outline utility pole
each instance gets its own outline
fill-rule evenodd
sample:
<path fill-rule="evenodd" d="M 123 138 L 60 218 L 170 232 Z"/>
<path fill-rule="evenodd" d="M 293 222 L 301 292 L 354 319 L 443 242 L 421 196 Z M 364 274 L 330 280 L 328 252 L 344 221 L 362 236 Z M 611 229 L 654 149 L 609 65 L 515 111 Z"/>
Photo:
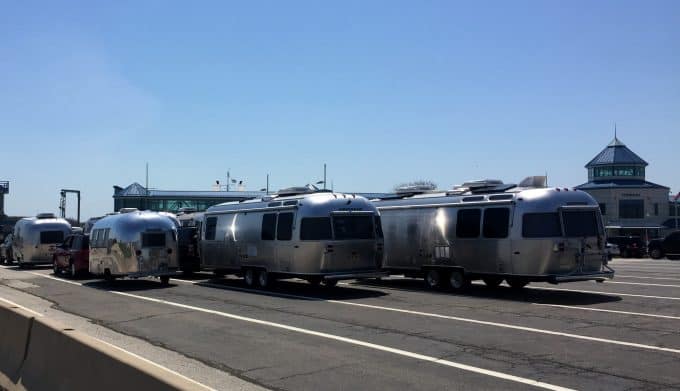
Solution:
<path fill-rule="evenodd" d="M 270 176 L 269 172 L 266 177 L 267 178 L 266 181 L 266 193 L 268 196 L 269 192 L 269 174 Z"/>
<path fill-rule="evenodd" d="M 60 214 L 62 218 L 66 218 L 66 193 L 75 193 L 77 196 L 77 223 L 80 224 L 80 208 L 81 198 L 79 190 L 65 189 L 61 189 L 60 194 L 61 195 L 60 202 Z"/>

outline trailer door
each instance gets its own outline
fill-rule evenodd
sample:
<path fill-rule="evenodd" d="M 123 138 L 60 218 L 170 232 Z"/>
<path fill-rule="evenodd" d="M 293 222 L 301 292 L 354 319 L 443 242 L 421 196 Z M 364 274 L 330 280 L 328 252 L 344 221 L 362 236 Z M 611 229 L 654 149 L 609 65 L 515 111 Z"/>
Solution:
<path fill-rule="evenodd" d="M 292 237 L 294 227 L 295 215 L 293 212 L 282 212 L 278 216 L 276 235 L 277 244 L 276 249 L 276 257 L 278 269 L 283 272 L 290 272 L 291 266 L 294 258 L 295 248 L 296 246 L 293 244 Z"/>

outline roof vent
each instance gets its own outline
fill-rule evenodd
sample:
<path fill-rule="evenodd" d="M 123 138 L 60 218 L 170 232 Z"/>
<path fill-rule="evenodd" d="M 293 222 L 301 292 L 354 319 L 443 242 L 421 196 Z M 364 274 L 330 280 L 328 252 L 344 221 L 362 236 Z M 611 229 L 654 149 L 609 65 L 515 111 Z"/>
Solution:
<path fill-rule="evenodd" d="M 547 176 L 530 176 L 525 178 L 519 183 L 518 187 L 531 188 L 547 188 Z"/>
<path fill-rule="evenodd" d="M 287 196 L 291 196 L 303 194 L 309 194 L 319 192 L 330 192 L 330 190 L 323 190 L 313 185 L 309 184 L 304 186 L 298 186 L 281 189 L 277 192 L 276 196 L 280 197 Z"/>
<path fill-rule="evenodd" d="M 128 213 L 140 211 L 136 208 L 122 208 L 118 211 L 122 214 Z"/>
<path fill-rule="evenodd" d="M 40 213 L 35 216 L 39 219 L 52 219 L 56 218 L 56 215 L 53 213 L 46 212 L 48 213 Z"/>
<path fill-rule="evenodd" d="M 395 189 L 396 195 L 413 195 L 427 193 L 435 191 L 434 187 L 427 185 L 408 185 L 406 186 L 402 186 Z"/>
<path fill-rule="evenodd" d="M 452 195 L 456 195 L 468 193 L 473 193 L 471 194 L 479 193 L 504 192 L 517 186 L 514 184 L 506 184 L 497 179 L 484 179 L 482 180 L 477 180 L 465 182 L 462 185 L 454 186 L 452 190 L 448 191 L 447 194 Z"/>

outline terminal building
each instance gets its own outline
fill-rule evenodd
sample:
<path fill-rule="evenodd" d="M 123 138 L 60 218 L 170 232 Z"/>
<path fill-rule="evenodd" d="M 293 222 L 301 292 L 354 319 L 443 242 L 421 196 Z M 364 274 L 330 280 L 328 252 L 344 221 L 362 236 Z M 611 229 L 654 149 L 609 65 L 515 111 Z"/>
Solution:
<path fill-rule="evenodd" d="M 676 229 L 677 220 L 676 215 L 677 202 L 669 196 L 669 187 L 646 181 L 646 169 L 648 163 L 628 148 L 625 144 L 616 137 L 584 167 L 588 170 L 588 182 L 575 187 L 587 192 L 596 199 L 599 204 L 604 220 L 608 235 L 614 236 L 621 235 L 634 235 L 642 237 L 646 240 L 663 235 L 669 231 Z"/>
<path fill-rule="evenodd" d="M 240 201 L 263 196 L 266 192 L 254 191 L 181 191 L 148 189 L 136 182 L 124 188 L 118 186 L 114 186 L 114 211 L 118 211 L 122 208 L 136 208 L 140 210 L 165 211 L 175 213 L 179 212 L 183 208 L 192 208 L 198 211 L 203 211 L 212 206 L 220 203 L 232 201 Z"/>
<path fill-rule="evenodd" d="M 268 193 L 261 191 L 225 191 L 221 190 L 205 191 L 184 191 L 148 189 L 136 182 L 124 188 L 114 185 L 114 205 L 113 212 L 118 211 L 122 208 L 135 208 L 142 210 L 163 211 L 177 213 L 182 209 L 190 208 L 200 212 L 205 210 L 212 206 L 220 203 L 250 199 L 264 196 Z M 387 193 L 354 193 L 350 192 L 347 194 L 355 194 L 370 198 L 384 197 Z"/>

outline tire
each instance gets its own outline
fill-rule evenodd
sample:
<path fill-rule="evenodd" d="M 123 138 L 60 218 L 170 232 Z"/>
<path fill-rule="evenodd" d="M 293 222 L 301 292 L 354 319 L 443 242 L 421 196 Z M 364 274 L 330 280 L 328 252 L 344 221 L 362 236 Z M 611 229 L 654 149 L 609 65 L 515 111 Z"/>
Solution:
<path fill-rule="evenodd" d="M 249 287 L 253 287 L 255 284 L 255 272 L 253 269 L 249 268 L 244 271 L 244 280 L 245 284 Z"/>
<path fill-rule="evenodd" d="M 161 285 L 166 286 L 168 286 L 169 285 L 170 277 L 171 276 L 165 275 L 164 276 L 160 276 L 160 279 Z"/>
<path fill-rule="evenodd" d="M 459 269 L 452 269 L 448 274 L 448 282 L 450 287 L 455 291 L 461 291 L 467 288 L 469 281 L 466 277 L 463 271 Z"/>
<path fill-rule="evenodd" d="M 69 274 L 70 278 L 74 279 L 78 276 L 78 272 L 76 268 L 75 264 L 73 260 L 72 259 L 69 263 Z"/>
<path fill-rule="evenodd" d="M 510 278 L 506 279 L 507 283 L 509 284 L 512 289 L 519 290 L 523 288 L 527 285 L 529 284 L 529 283 L 528 279 L 519 277 L 513 277 L 515 278 Z"/>
<path fill-rule="evenodd" d="M 660 249 L 656 248 L 655 248 L 651 250 L 649 254 L 652 259 L 660 259 L 664 256 L 663 255 Z"/>
<path fill-rule="evenodd" d="M 264 269 L 257 271 L 257 285 L 262 288 L 266 288 L 268 287 L 270 282 L 270 278 L 268 272 Z"/>
<path fill-rule="evenodd" d="M 53 260 L 53 273 L 56 277 L 57 276 L 60 274 L 60 270 L 59 268 L 56 260 Z"/>
<path fill-rule="evenodd" d="M 502 283 L 503 279 L 503 278 L 495 276 L 487 276 L 482 279 L 486 286 L 490 288 L 496 288 Z"/>
<path fill-rule="evenodd" d="M 337 286 L 338 282 L 339 281 L 334 279 L 332 280 L 325 279 L 323 282 L 323 285 L 328 288 L 331 288 Z"/>
<path fill-rule="evenodd" d="M 429 289 L 437 289 L 441 286 L 442 274 L 441 272 L 435 269 L 429 269 L 426 273 L 424 280 L 426 285 Z"/>
<path fill-rule="evenodd" d="M 112 273 L 108 272 L 105 272 L 104 275 L 104 280 L 109 283 L 113 283 L 116 279 L 116 277 L 110 274 Z"/>

